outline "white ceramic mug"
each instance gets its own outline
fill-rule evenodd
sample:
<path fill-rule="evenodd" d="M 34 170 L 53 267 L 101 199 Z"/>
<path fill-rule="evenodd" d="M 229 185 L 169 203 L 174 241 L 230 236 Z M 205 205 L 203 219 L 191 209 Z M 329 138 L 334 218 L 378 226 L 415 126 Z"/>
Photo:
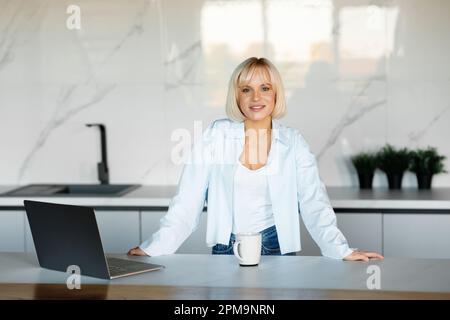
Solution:
<path fill-rule="evenodd" d="M 262 239 L 261 237 L 261 233 L 238 233 L 236 236 L 236 240 L 233 246 L 234 255 L 237 257 L 241 266 L 255 266 L 259 264 L 261 256 L 261 243 Z"/>

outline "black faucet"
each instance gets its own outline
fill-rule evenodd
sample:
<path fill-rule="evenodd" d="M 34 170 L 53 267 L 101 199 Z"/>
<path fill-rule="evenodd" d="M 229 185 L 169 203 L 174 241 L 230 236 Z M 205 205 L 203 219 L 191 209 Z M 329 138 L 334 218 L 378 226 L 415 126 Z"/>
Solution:
<path fill-rule="evenodd" d="M 97 164 L 98 173 L 98 177 L 99 179 L 101 184 L 109 184 L 109 171 L 107 163 L 107 148 L 106 133 L 106 129 L 105 125 L 101 124 L 91 123 L 93 124 L 86 124 L 87 127 L 97 126 L 100 128 L 101 140 L 101 151 L 102 161 Z"/>

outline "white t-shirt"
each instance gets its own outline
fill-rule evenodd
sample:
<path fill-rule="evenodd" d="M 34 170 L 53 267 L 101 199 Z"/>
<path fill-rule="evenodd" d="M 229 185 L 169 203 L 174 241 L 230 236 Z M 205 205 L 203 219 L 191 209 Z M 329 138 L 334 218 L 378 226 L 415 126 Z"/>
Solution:
<path fill-rule="evenodd" d="M 232 232 L 235 234 L 241 232 L 259 232 L 275 224 L 273 216 L 272 207 L 270 197 L 266 169 L 266 165 L 256 170 L 252 170 L 246 167 L 238 160 L 234 180 L 234 194 L 233 227 Z"/>

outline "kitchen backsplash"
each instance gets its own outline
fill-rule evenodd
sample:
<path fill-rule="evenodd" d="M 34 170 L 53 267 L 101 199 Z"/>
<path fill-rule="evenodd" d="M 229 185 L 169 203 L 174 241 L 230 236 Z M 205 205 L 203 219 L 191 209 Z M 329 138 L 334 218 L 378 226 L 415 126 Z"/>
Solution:
<path fill-rule="evenodd" d="M 45 182 L 97 182 L 97 162 L 101 161 L 98 130 L 85 127 L 86 123 L 105 123 L 108 135 L 108 157 L 111 183 L 176 184 L 183 167 L 171 162 L 171 151 L 177 143 L 170 138 L 175 129 L 184 128 L 193 132 L 195 121 L 203 121 L 204 128 L 214 119 L 226 117 L 224 107 L 229 76 L 237 64 L 249 56 L 265 56 L 272 60 L 281 72 L 286 90 L 288 112 L 281 122 L 300 130 L 317 156 L 321 176 L 327 186 L 358 186 L 357 176 L 348 157 L 360 151 L 377 149 L 386 143 L 413 148 L 431 145 L 450 159 L 450 62 L 450 1 L 401 0 L 233 1 L 128 1 L 85 0 L 81 1 L 14 1 L 0 0 L 0 184 L 19 184 Z M 435 176 L 432 186 L 450 186 L 450 174 Z M 387 186 L 386 175 L 377 172 L 373 186 Z M 416 186 L 415 175 L 406 174 L 403 186 Z"/>

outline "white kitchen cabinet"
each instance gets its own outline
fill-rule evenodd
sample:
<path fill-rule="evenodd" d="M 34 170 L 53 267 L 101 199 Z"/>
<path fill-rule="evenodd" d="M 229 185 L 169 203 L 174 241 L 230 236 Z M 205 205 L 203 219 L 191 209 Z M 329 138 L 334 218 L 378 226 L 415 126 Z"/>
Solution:
<path fill-rule="evenodd" d="M 138 245 L 140 240 L 139 215 L 139 211 L 104 211 L 96 210 L 96 218 L 105 253 L 126 253 L 131 248 Z"/>
<path fill-rule="evenodd" d="M 338 226 L 348 240 L 350 247 L 379 252 L 388 257 L 440 258 L 450 258 L 450 215 L 425 213 L 416 214 L 372 213 L 337 213 L 337 220 Z M 167 211 L 102 211 L 96 210 L 96 216 L 105 251 L 112 253 L 125 253 L 129 249 L 139 244 L 158 230 L 161 218 L 165 215 Z M 9 252 L 35 252 L 34 245 L 25 211 L 3 210 L 0 213 L 0 251 Z M 207 215 L 204 211 L 197 229 L 182 245 L 176 253 L 204 253 L 209 254 L 212 250 L 205 244 Z M 298 255 L 321 255 L 320 250 L 310 236 L 302 221 L 299 226 L 301 231 L 302 249 Z"/>
<path fill-rule="evenodd" d="M 351 248 L 357 248 L 362 250 L 373 251 L 382 253 L 382 217 L 381 213 L 336 213 L 338 227 L 342 232 L 346 238 Z M 297 255 L 310 256 L 316 256 L 321 255 L 320 249 L 310 235 L 302 221 L 300 224 L 302 249 Z"/>
<path fill-rule="evenodd" d="M 25 251 L 28 252 L 36 252 L 30 228 L 28 219 L 26 213 L 24 218 L 25 222 L 25 240 L 24 238 L 25 246 Z"/>
<path fill-rule="evenodd" d="M 383 249 L 382 246 L 382 213 L 337 213 L 337 221 L 338 227 L 342 232 L 346 238 L 351 248 L 355 248 L 366 251 L 374 251 L 382 254 Z"/>
<path fill-rule="evenodd" d="M 450 214 L 433 214 L 429 213 L 411 214 L 384 214 L 384 253 L 386 257 L 432 258 L 450 258 Z"/>
<path fill-rule="evenodd" d="M 0 211 L 0 252 L 24 252 L 25 248 L 24 237 L 24 217 L 25 213 L 22 211 L 15 211 Z"/>
<path fill-rule="evenodd" d="M 301 251 L 298 252 L 297 255 L 306 256 L 320 256 L 321 254 L 320 250 L 318 246 L 312 238 L 306 228 L 300 216 L 300 225 L 301 247 Z"/>
<path fill-rule="evenodd" d="M 202 215 L 198 227 L 188 238 L 181 246 L 176 253 L 192 254 L 206 254 L 211 253 L 211 248 L 207 247 L 206 242 L 206 231 L 207 213 L 202 211 Z M 168 211 L 141 211 L 142 221 L 141 225 L 142 229 L 142 242 L 153 235 L 152 234 L 158 230 L 160 225 L 160 220 Z"/>

